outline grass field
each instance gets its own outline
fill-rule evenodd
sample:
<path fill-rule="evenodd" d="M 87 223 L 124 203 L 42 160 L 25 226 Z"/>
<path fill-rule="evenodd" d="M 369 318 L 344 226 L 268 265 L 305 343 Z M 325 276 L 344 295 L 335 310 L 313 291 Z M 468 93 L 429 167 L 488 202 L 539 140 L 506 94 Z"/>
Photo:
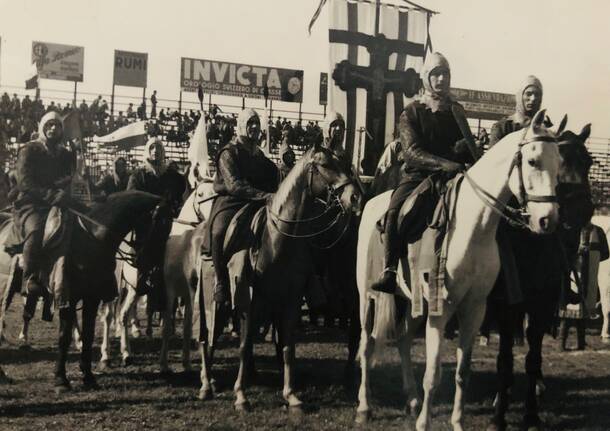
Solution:
<path fill-rule="evenodd" d="M 179 430 L 275 430 L 292 429 L 315 430 L 345 430 L 354 428 L 357 386 L 344 384 L 343 371 L 346 354 L 343 331 L 336 329 L 306 328 L 300 335 L 297 350 L 297 390 L 306 405 L 306 413 L 299 423 L 291 421 L 281 401 L 281 375 L 277 368 L 272 345 L 268 343 L 257 344 L 255 350 L 259 374 L 248 392 L 254 411 L 243 416 L 232 409 L 232 388 L 237 370 L 236 341 L 227 339 L 218 353 L 214 372 L 219 384 L 219 392 L 214 400 L 203 402 L 196 398 L 199 383 L 197 372 L 181 373 L 179 340 L 173 340 L 170 363 L 176 373 L 169 377 L 161 377 L 158 371 L 158 353 L 160 349 L 160 330 L 156 326 L 153 340 L 141 338 L 133 341 L 135 365 L 124 368 L 119 365 L 118 340 L 113 339 L 114 367 L 98 376 L 100 390 L 92 392 L 82 390 L 76 352 L 71 353 L 68 374 L 73 382 L 73 392 L 59 396 L 52 389 L 52 375 L 56 349 L 56 324 L 45 323 L 36 318 L 31 327 L 32 350 L 19 350 L 17 340 L 21 309 L 14 305 L 8 315 L 8 343 L 0 347 L 0 365 L 15 381 L 14 385 L 0 385 L 0 430 L 19 430 Z M 549 430 L 610 430 L 610 349 L 602 345 L 591 329 L 586 352 L 559 353 L 557 341 L 547 337 L 544 347 L 545 363 L 544 367 L 547 389 L 543 403 L 542 419 Z M 371 377 L 375 409 L 373 419 L 366 429 L 377 430 L 414 429 L 414 421 L 404 413 L 405 398 L 401 391 L 397 350 L 390 348 L 382 352 Z M 495 357 L 498 339 L 493 337 L 489 347 L 475 347 L 472 376 L 466 410 L 466 429 L 484 430 L 492 411 L 491 402 L 495 385 Z M 455 364 L 454 341 L 445 342 L 443 357 L 443 383 L 435 404 L 433 430 L 448 430 L 453 393 L 453 376 Z M 517 377 L 514 393 L 514 403 L 507 418 L 511 429 L 519 429 L 523 406 L 524 382 L 524 347 L 515 349 Z M 417 339 L 414 350 L 417 380 L 421 382 L 424 367 L 423 340 Z M 193 353 L 194 370 L 198 370 L 198 355 Z M 96 346 L 100 341 L 100 329 L 98 324 Z M 93 358 L 100 358 L 97 346 Z"/>

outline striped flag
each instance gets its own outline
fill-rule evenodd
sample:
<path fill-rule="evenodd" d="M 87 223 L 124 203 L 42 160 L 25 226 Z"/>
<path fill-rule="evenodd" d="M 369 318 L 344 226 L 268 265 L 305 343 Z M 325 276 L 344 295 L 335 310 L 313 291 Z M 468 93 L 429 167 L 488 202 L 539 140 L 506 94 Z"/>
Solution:
<path fill-rule="evenodd" d="M 120 128 L 109 134 L 101 137 L 97 136 L 93 136 L 93 142 L 101 143 L 106 146 L 115 146 L 120 150 L 128 151 L 135 147 L 144 145 L 147 137 L 146 121 L 137 121 Z"/>
<path fill-rule="evenodd" d="M 371 53 L 366 46 L 375 35 L 376 5 L 374 1 L 329 0 L 330 78 L 339 63 L 346 60 L 353 66 L 371 67 Z M 405 72 L 410 68 L 418 72 L 422 67 L 426 51 L 428 36 L 429 12 L 416 7 L 381 4 L 379 14 L 379 31 L 387 40 L 383 47 L 390 52 L 387 71 Z M 329 80 L 329 110 L 343 114 L 346 121 L 345 150 L 352 155 L 355 166 L 360 166 L 364 151 L 358 147 L 360 130 L 364 131 L 367 126 L 367 99 L 375 85 L 385 85 L 371 69 L 369 89 L 363 85 L 343 91 L 334 78 Z M 393 135 L 396 123 L 403 109 L 412 100 L 407 98 L 399 91 L 390 91 L 385 98 L 386 113 L 384 145 L 394 140 Z M 363 134 L 362 139 L 363 146 L 365 139 Z"/>
<path fill-rule="evenodd" d="M 38 87 L 38 70 L 36 62 L 33 62 L 31 65 L 28 73 L 28 77 L 25 82 L 25 86 L 26 90 L 39 88 Z"/>

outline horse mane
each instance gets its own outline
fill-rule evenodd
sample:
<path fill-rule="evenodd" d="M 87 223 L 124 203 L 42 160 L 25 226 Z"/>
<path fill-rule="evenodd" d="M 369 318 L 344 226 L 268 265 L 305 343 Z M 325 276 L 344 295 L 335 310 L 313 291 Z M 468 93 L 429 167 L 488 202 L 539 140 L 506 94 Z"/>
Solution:
<path fill-rule="evenodd" d="M 311 162 L 316 151 L 315 147 L 312 147 L 304 153 L 280 184 L 272 200 L 271 209 L 274 213 L 278 214 L 281 208 L 285 205 L 303 173 L 308 167 L 310 162 Z"/>
<path fill-rule="evenodd" d="M 143 209 L 147 208 L 151 209 L 161 201 L 160 197 L 150 193 L 140 191 L 131 190 L 110 194 L 105 202 L 95 203 L 91 208 L 87 215 L 102 224 L 110 227 L 120 223 L 127 222 L 131 219 L 140 215 Z"/>

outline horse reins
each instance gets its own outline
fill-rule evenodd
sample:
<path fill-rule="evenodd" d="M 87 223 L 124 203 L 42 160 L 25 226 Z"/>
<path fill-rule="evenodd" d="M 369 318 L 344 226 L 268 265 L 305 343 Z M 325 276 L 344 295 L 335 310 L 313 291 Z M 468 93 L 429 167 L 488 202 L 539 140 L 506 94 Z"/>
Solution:
<path fill-rule="evenodd" d="M 520 206 L 519 208 L 515 208 L 500 201 L 489 193 L 474 181 L 471 176 L 464 172 L 464 176 L 468 181 L 476 195 L 481 199 L 486 206 L 512 226 L 527 229 L 529 225 L 523 221 L 529 216 L 525 208 L 529 202 L 550 203 L 558 203 L 558 199 L 556 195 L 533 195 L 526 192 L 523 177 L 522 165 L 523 161 L 523 157 L 522 150 L 523 146 L 536 142 L 551 142 L 560 145 L 555 137 L 547 136 L 541 136 L 519 142 L 519 148 L 514 157 L 509 170 L 509 179 L 513 170 L 517 168 L 518 188 L 519 192 L 516 196 Z"/>
<path fill-rule="evenodd" d="M 340 241 L 346 232 L 351 222 L 351 213 L 347 211 L 340 200 L 339 195 L 342 189 L 351 184 L 354 184 L 352 180 L 348 178 L 335 185 L 330 182 L 319 170 L 312 161 L 309 166 L 309 171 L 308 190 L 312 191 L 313 177 L 317 174 L 326 184 L 328 192 L 328 198 L 326 202 L 324 211 L 320 214 L 312 217 L 299 219 L 285 219 L 278 214 L 272 211 L 270 207 L 267 207 L 267 211 L 270 217 L 271 222 L 277 231 L 284 236 L 295 239 L 312 239 L 321 235 L 329 231 L 333 228 L 340 222 L 341 218 L 347 214 L 347 219 L 344 228 L 337 238 L 328 245 L 322 246 L 317 246 L 312 243 L 314 247 L 322 249 L 327 249 L 332 247 Z M 337 215 L 326 225 L 320 229 L 314 232 L 302 234 L 291 233 L 281 229 L 278 222 L 293 226 L 296 232 L 298 226 L 317 221 L 325 217 L 334 209 L 339 209 Z"/>

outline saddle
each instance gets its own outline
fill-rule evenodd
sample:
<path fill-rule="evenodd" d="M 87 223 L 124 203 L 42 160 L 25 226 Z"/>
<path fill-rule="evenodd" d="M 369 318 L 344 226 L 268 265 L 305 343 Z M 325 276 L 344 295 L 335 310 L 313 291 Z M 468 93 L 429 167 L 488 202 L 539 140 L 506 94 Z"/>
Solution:
<path fill-rule="evenodd" d="M 45 221 L 44 231 L 42 245 L 42 252 L 58 248 L 66 234 L 66 219 L 67 217 L 59 207 L 53 206 L 49 212 Z M 25 240 L 21 231 L 11 217 L 4 220 L 2 227 L 6 226 L 7 223 L 12 223 L 12 227 L 6 239 L 4 246 L 5 252 L 11 256 L 14 256 L 22 253 Z"/>
<path fill-rule="evenodd" d="M 447 246 L 446 233 L 453 216 L 457 196 L 463 176 L 459 175 L 442 185 L 438 178 L 430 177 L 420 184 L 403 203 L 398 216 L 398 232 L 403 249 L 408 246 L 408 256 L 401 258 L 398 270 L 399 283 L 406 297 L 412 301 L 411 313 L 414 318 L 423 315 L 423 300 L 425 296 L 428 301 L 428 314 L 441 316 L 443 300 L 450 295 L 445 286 L 445 269 Z M 383 254 L 381 219 L 377 225 L 378 240 L 369 242 L 369 255 Z"/>

